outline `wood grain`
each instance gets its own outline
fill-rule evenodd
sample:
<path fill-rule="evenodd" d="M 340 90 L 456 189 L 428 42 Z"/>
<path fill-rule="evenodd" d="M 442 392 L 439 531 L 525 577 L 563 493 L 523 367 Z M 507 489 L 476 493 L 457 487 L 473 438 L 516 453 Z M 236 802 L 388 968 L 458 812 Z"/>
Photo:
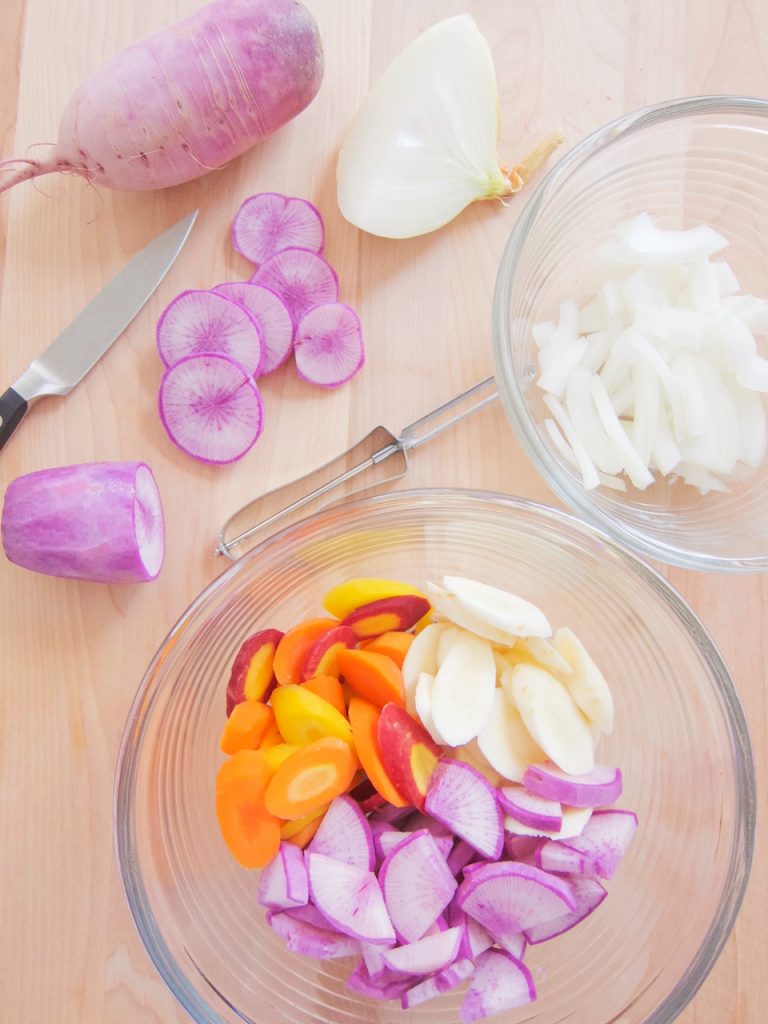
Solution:
<path fill-rule="evenodd" d="M 317 100 L 304 114 L 248 156 L 196 183 L 153 195 L 114 194 L 65 177 L 22 186 L 0 200 L 0 379 L 8 383 L 126 261 L 165 226 L 196 205 L 202 213 L 192 239 L 155 297 L 111 352 L 67 399 L 41 402 L 0 460 L 0 489 L 23 471 L 95 459 L 145 458 L 154 468 L 163 494 L 168 528 L 167 562 L 159 581 L 147 586 L 108 588 L 34 576 L 2 561 L 0 572 L 0 973 L 3 979 L 1 1020 L 48 1024 L 170 1024 L 187 1020 L 149 963 L 124 905 L 111 845 L 111 793 L 122 723 L 145 666 L 171 623 L 223 566 L 211 556 L 216 532 L 223 519 L 247 500 L 322 463 L 380 422 L 396 429 L 491 372 L 490 309 L 495 272 L 507 234 L 525 198 L 502 208 L 471 208 L 447 230 L 398 245 L 362 235 L 341 219 L 335 205 L 334 163 L 343 130 L 372 80 L 407 41 L 438 18 L 470 9 L 493 48 L 501 91 L 502 155 L 511 162 L 551 127 L 563 124 L 570 144 L 622 112 L 663 98 L 716 91 L 768 93 L 768 6 L 760 0 L 419 0 L 306 0 L 320 22 L 327 55 L 327 77 Z M 367 369 L 350 387 L 319 395 L 286 368 L 263 383 L 268 420 L 263 440 L 241 463 L 226 469 L 206 468 L 180 456 L 163 435 L 154 408 L 161 367 L 154 351 L 153 324 L 174 292 L 247 275 L 247 266 L 229 247 L 227 227 L 242 197 L 265 189 L 303 195 L 318 203 L 327 221 L 328 257 L 339 271 L 342 298 L 360 309 L 369 348 Z M 0 45 L 0 142 L 7 157 L 54 138 L 63 102 L 88 71 L 119 47 L 197 6 L 194 0 L 57 0 L 5 0 Z M 759 780 L 768 769 L 766 687 L 768 579 L 711 577 L 674 571 L 668 574 L 710 628 L 735 676 L 750 723 Z M 491 407 L 413 457 L 407 486 L 481 486 L 552 502 L 552 496 L 523 455 L 499 408 Z M 746 903 L 722 957 L 680 1020 L 684 1024 L 763 1024 L 768 993 L 761 941 L 768 909 L 768 849 L 761 833 Z"/>

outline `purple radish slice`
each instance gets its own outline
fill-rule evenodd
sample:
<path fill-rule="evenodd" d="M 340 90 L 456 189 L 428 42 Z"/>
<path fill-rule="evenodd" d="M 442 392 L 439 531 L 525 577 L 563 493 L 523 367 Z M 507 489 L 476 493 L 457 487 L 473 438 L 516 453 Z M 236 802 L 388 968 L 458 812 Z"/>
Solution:
<path fill-rule="evenodd" d="M 384 955 L 387 947 L 361 942 L 360 947 L 362 958 L 369 976 L 375 978 L 385 971 L 387 967 L 384 961 Z"/>
<path fill-rule="evenodd" d="M 594 812 L 581 834 L 566 841 L 545 842 L 536 855 L 537 863 L 548 871 L 572 873 L 610 879 L 629 846 L 638 826 L 637 814 L 624 810 L 599 810 Z"/>
<path fill-rule="evenodd" d="M 400 832 L 391 830 L 378 836 L 378 844 L 382 854 L 382 859 L 409 838 L 412 832 Z M 453 840 L 450 836 L 442 835 L 433 835 L 436 844 L 443 857 L 447 858 L 451 852 L 453 844 Z"/>
<path fill-rule="evenodd" d="M 605 807 L 615 802 L 621 795 L 623 788 L 622 775 L 620 769 L 602 765 L 595 765 L 594 770 L 587 775 L 575 776 L 567 774 L 550 762 L 528 765 L 523 780 L 524 784 L 529 791 L 543 798 L 572 806 L 585 808 Z"/>
<path fill-rule="evenodd" d="M 160 387 L 159 406 L 161 419 L 171 440 L 186 453 L 201 461 L 214 464 L 230 463 L 242 457 L 257 441 L 263 429 L 264 415 L 261 395 L 254 381 L 240 365 L 227 356 L 214 354 L 185 357 L 166 371 Z"/>
<path fill-rule="evenodd" d="M 373 871 L 375 864 L 374 844 L 370 825 L 356 802 L 345 795 L 334 799 L 329 806 L 318 830 L 307 848 L 309 853 L 318 853 L 366 871 Z"/>
<path fill-rule="evenodd" d="M 457 878 L 464 868 L 475 860 L 478 856 L 477 850 L 464 840 L 459 840 L 454 847 L 447 859 L 447 865 L 452 874 Z"/>
<path fill-rule="evenodd" d="M 241 205 L 234 218 L 232 226 L 232 246 L 247 259 L 258 266 L 283 249 L 290 247 L 302 247 L 319 253 L 323 250 L 324 238 L 323 220 L 317 208 L 306 200 L 277 193 L 260 193 L 247 198 Z"/>
<path fill-rule="evenodd" d="M 456 897 L 459 907 L 482 924 L 499 945 L 505 946 L 515 942 L 518 933 L 575 910 L 576 905 L 567 882 L 536 867 L 516 862 L 503 862 L 496 864 L 487 864 L 463 880 Z"/>
<path fill-rule="evenodd" d="M 586 859 L 584 854 L 570 845 L 571 841 L 561 841 L 545 840 L 534 856 L 535 865 L 546 871 L 557 874 L 584 875 L 595 874 L 586 866 Z"/>
<path fill-rule="evenodd" d="M 294 844 L 282 842 L 277 853 L 261 872 L 259 880 L 259 901 L 263 907 L 280 910 L 306 905 L 308 901 L 308 877 L 303 852 Z"/>
<path fill-rule="evenodd" d="M 485 857 L 495 860 L 501 856 L 504 839 L 503 815 L 496 797 L 496 791 L 479 771 L 464 762 L 443 758 L 438 763 L 432 775 L 425 802 L 426 812 L 445 825 Z"/>
<path fill-rule="evenodd" d="M 97 462 L 36 471 L 17 477 L 6 489 L 2 515 L 2 541 L 6 556 L 13 563 L 37 573 L 104 583 L 149 582 L 157 577 L 164 558 L 164 529 L 160 495 L 151 469 L 142 462 Z"/>
<path fill-rule="evenodd" d="M 217 292 L 198 290 L 188 290 L 177 295 L 163 312 L 157 324 L 157 346 L 161 358 L 168 368 L 184 357 L 206 353 L 219 353 L 234 359 L 252 376 L 258 375 L 261 369 L 264 353 L 264 344 L 256 321 L 243 306 Z"/>
<path fill-rule="evenodd" d="M 536 988 L 531 973 L 523 963 L 508 953 L 498 950 L 489 950 L 478 956 L 474 974 L 463 1000 L 460 1010 L 460 1024 L 471 1024 L 486 1017 L 533 1002 L 536 998 Z"/>
<path fill-rule="evenodd" d="M 401 976 L 393 977 L 390 972 L 385 971 L 375 976 L 370 975 L 362 959 L 347 979 L 347 986 L 353 991 L 365 996 L 382 1000 L 399 1000 L 418 979 L 412 977 L 408 978 Z"/>
<path fill-rule="evenodd" d="M 238 282 L 219 283 L 213 290 L 244 307 L 256 323 L 261 333 L 264 351 L 259 376 L 270 374 L 287 360 L 293 350 L 293 324 L 289 311 L 278 294 L 268 288 L 248 282 Z"/>
<path fill-rule="evenodd" d="M 371 814 L 369 819 L 372 825 L 374 821 L 382 821 L 392 825 L 399 822 L 413 814 L 414 808 L 409 806 L 403 807 L 397 807 L 391 804 L 386 804 Z"/>
<path fill-rule="evenodd" d="M 457 987 L 473 974 L 475 970 L 475 965 L 472 959 L 467 958 L 459 960 L 428 978 L 408 989 L 401 999 L 402 1009 L 410 1009 Z"/>
<path fill-rule="evenodd" d="M 541 838 L 519 835 L 505 834 L 505 848 L 510 858 L 514 860 L 524 860 L 535 856 L 538 850 L 546 840 Z"/>
<path fill-rule="evenodd" d="M 474 961 L 479 954 L 494 945 L 494 939 L 487 930 L 474 919 L 453 903 L 449 911 L 449 918 L 452 925 L 460 928 L 462 934 L 458 957 L 463 958 L 468 958 Z"/>
<path fill-rule="evenodd" d="M 419 974 L 427 975 L 443 969 L 458 958 L 463 930 L 457 926 L 422 938 L 412 943 L 399 946 L 385 952 L 383 958 L 388 967 L 397 973 L 411 976 Z"/>
<path fill-rule="evenodd" d="M 425 932 L 425 936 L 436 934 L 448 930 L 449 926 L 445 914 L 441 914 L 430 928 Z M 450 908 L 450 904 L 447 909 L 448 911 Z"/>
<path fill-rule="evenodd" d="M 311 307 L 326 303 L 335 303 L 338 299 L 338 279 L 336 273 L 324 259 L 313 251 L 298 247 L 291 247 L 278 252 L 264 263 L 251 278 L 251 282 L 269 288 L 278 294 L 288 309 L 294 325 L 294 338 L 296 327 L 303 316 Z"/>
<path fill-rule="evenodd" d="M 269 911 L 266 916 L 268 923 L 285 942 L 288 949 L 293 952 L 317 959 L 336 959 L 358 955 L 360 951 L 360 944 L 351 938 L 329 929 L 325 929 L 301 920 L 289 911 L 281 912 Z"/>
<path fill-rule="evenodd" d="M 562 827 L 562 807 L 559 802 L 539 796 L 520 785 L 507 785 L 498 790 L 498 799 L 502 809 L 507 815 L 522 824 L 531 828 L 541 828 L 553 831 L 559 831 Z"/>
<path fill-rule="evenodd" d="M 420 939 L 435 922 L 449 904 L 457 888 L 457 882 L 450 872 L 433 836 L 424 830 L 412 834 L 385 858 L 379 873 L 379 880 L 388 912 L 400 942 L 407 943 Z"/>
<path fill-rule="evenodd" d="M 592 808 L 575 808 L 565 805 L 561 805 L 562 823 L 559 830 L 549 830 L 538 827 L 528 826 L 508 815 L 504 819 L 504 828 L 507 833 L 526 837 L 559 840 L 567 840 L 582 833 L 593 813 Z"/>
<path fill-rule="evenodd" d="M 364 365 L 365 358 L 361 325 L 357 313 L 349 306 L 336 302 L 318 305 L 310 309 L 303 315 L 296 328 L 294 347 L 294 353 L 297 372 L 304 380 L 322 387 L 331 388 L 339 386 L 350 380 Z"/>
<path fill-rule="evenodd" d="M 570 875 L 568 882 L 576 903 L 576 909 L 570 913 L 546 923 L 527 930 L 525 934 L 527 941 L 532 945 L 547 941 L 569 930 L 586 918 L 600 905 L 607 895 L 606 891 L 599 881 Z"/>
<path fill-rule="evenodd" d="M 319 853 L 308 853 L 306 857 L 311 897 L 316 906 L 332 925 L 344 934 L 360 941 L 383 945 L 391 944 L 395 936 L 378 881 L 373 873 L 336 860 Z"/>
<path fill-rule="evenodd" d="M 311 903 L 307 903 L 306 905 L 290 908 L 283 912 L 292 919 L 303 922 L 328 931 L 332 931 L 341 936 L 342 933 L 335 929 L 324 915 Z"/>
<path fill-rule="evenodd" d="M 401 826 L 405 832 L 413 832 L 426 829 L 436 838 L 440 836 L 454 838 L 452 831 L 445 825 L 429 816 L 420 812 L 416 812 L 403 822 Z"/>

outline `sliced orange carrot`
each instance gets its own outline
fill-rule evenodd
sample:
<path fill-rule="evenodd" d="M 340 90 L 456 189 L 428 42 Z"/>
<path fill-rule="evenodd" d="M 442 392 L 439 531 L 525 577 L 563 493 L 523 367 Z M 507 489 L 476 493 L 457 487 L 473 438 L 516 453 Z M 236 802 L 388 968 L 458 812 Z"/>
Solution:
<path fill-rule="evenodd" d="M 349 744 L 334 736 L 327 736 L 304 747 L 287 759 L 277 770 L 268 784 L 265 795 L 265 805 L 268 811 L 277 817 L 290 820 L 305 816 L 325 805 L 348 788 L 359 766 L 358 760 Z"/>
<path fill-rule="evenodd" d="M 259 745 L 258 749 L 265 751 L 274 746 L 284 743 L 284 740 L 274 719 L 269 725 L 264 734 Z"/>
<path fill-rule="evenodd" d="M 297 745 L 285 743 L 280 743 L 269 748 L 264 753 L 267 764 L 271 773 L 274 773 L 281 764 L 301 748 Z"/>
<path fill-rule="evenodd" d="M 260 743 L 270 725 L 274 723 L 275 719 L 273 710 L 259 700 L 247 700 L 235 705 L 222 731 L 220 745 L 222 752 L 233 755 L 240 749 L 257 749 Z"/>
<path fill-rule="evenodd" d="M 272 694 L 272 705 L 278 726 L 285 741 L 302 746 L 327 736 L 334 736 L 352 745 L 351 729 L 346 718 L 327 701 L 302 685 L 281 686 Z"/>
<path fill-rule="evenodd" d="M 386 655 L 392 659 L 399 668 L 401 668 L 406 654 L 414 638 L 413 634 L 400 631 L 390 631 L 361 644 L 361 649 Z"/>
<path fill-rule="evenodd" d="M 216 811 L 222 837 L 238 863 L 247 868 L 259 868 L 265 866 L 275 855 L 279 849 L 281 820 L 264 809 L 263 796 L 257 783 L 245 776 L 233 779 L 216 793 Z"/>
<path fill-rule="evenodd" d="M 263 795 L 272 773 L 264 753 L 256 750 L 242 749 L 222 763 L 218 771 L 216 779 L 216 788 L 217 792 L 225 788 L 231 783 L 241 778 L 249 779 L 260 792 L 263 802 Z"/>
<path fill-rule="evenodd" d="M 277 645 L 272 668 L 280 685 L 291 685 L 302 681 L 304 667 L 308 654 L 318 639 L 331 629 L 339 625 L 337 619 L 323 618 L 304 620 L 285 633 Z"/>
<path fill-rule="evenodd" d="M 396 789 L 383 766 L 378 739 L 378 724 L 381 712 L 379 707 L 359 697 L 353 697 L 349 705 L 349 718 L 359 759 L 371 783 L 382 798 L 397 807 L 407 806 L 407 802 Z"/>
<path fill-rule="evenodd" d="M 346 704 L 342 687 L 337 678 L 323 675 L 314 677 L 301 684 L 302 688 L 306 689 L 325 700 L 335 708 L 342 715 L 346 716 Z"/>
<path fill-rule="evenodd" d="M 311 841 L 321 824 L 328 807 L 324 806 L 320 810 L 316 810 L 301 818 L 291 821 L 286 821 L 281 828 L 281 838 L 298 846 L 302 849 Z"/>
<path fill-rule="evenodd" d="M 342 675 L 351 688 L 360 696 L 381 707 L 390 701 L 404 707 L 404 691 L 402 675 L 396 664 L 386 655 L 369 651 L 351 649 L 340 651 L 337 656 Z"/>

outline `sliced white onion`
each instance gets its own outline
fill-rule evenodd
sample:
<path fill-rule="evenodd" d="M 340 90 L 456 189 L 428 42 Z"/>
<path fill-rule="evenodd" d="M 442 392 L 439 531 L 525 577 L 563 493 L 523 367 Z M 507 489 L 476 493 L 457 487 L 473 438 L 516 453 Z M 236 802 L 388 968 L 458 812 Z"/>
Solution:
<path fill-rule="evenodd" d="M 728 240 L 706 224 L 686 230 L 664 230 L 658 227 L 649 213 L 644 213 L 618 226 L 616 232 L 621 241 L 613 247 L 614 258 L 619 262 L 655 266 L 667 266 L 690 262 L 698 258 L 708 258 L 728 246 Z"/>
<path fill-rule="evenodd" d="M 544 401 L 567 440 L 572 450 L 578 466 L 581 472 L 583 484 L 586 489 L 593 489 L 600 485 L 597 471 L 567 413 L 558 399 L 554 396 L 549 394 L 544 396 Z"/>

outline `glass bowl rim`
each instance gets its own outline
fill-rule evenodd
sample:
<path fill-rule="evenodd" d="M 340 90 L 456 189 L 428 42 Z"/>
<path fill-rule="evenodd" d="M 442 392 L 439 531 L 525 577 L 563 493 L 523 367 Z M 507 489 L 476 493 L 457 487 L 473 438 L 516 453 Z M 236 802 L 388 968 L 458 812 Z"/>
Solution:
<path fill-rule="evenodd" d="M 265 539 L 207 585 L 185 610 L 163 640 L 147 668 L 128 713 L 119 750 L 113 793 L 114 842 L 122 886 L 135 926 L 152 962 L 176 999 L 197 1024 L 227 1024 L 199 995 L 171 952 L 155 919 L 135 854 L 133 811 L 137 766 L 146 720 L 159 689 L 157 677 L 166 650 L 187 627 L 188 623 L 216 599 L 218 593 L 270 548 L 277 548 L 293 533 L 310 525 L 321 530 L 339 519 L 354 520 L 360 512 L 380 512 L 382 507 L 420 504 L 436 499 L 442 508 L 448 500 L 458 505 L 479 501 L 490 507 L 534 514 L 548 520 L 556 532 L 567 527 L 603 544 L 652 589 L 696 645 L 706 663 L 712 684 L 721 696 L 730 730 L 734 754 L 736 829 L 730 866 L 716 915 L 695 956 L 661 1004 L 642 1024 L 669 1024 L 680 1014 L 705 980 L 725 944 L 740 909 L 749 879 L 755 841 L 756 787 L 751 744 L 745 716 L 727 666 L 707 630 L 680 593 L 660 573 L 606 533 L 572 514 L 542 503 L 490 491 L 456 488 L 421 488 L 359 498 L 322 509 Z M 253 1024 L 203 974 L 198 972 L 221 1000 L 246 1024 Z"/>
<path fill-rule="evenodd" d="M 634 552 L 674 566 L 700 571 L 742 573 L 768 571 L 768 554 L 744 557 L 730 557 L 699 552 L 651 538 L 642 530 L 625 524 L 593 502 L 589 494 L 554 455 L 541 438 L 526 404 L 511 358 L 507 317 L 512 285 L 523 248 L 536 222 L 538 213 L 553 192 L 579 168 L 611 146 L 638 131 L 682 118 L 712 114 L 752 114 L 765 118 L 768 132 L 768 99 L 731 94 L 715 94 L 659 102 L 621 116 L 592 132 L 565 154 L 536 187 L 510 232 L 497 273 L 492 306 L 492 335 L 496 380 L 503 407 L 527 455 L 552 491 L 589 523 L 601 529 Z"/>

